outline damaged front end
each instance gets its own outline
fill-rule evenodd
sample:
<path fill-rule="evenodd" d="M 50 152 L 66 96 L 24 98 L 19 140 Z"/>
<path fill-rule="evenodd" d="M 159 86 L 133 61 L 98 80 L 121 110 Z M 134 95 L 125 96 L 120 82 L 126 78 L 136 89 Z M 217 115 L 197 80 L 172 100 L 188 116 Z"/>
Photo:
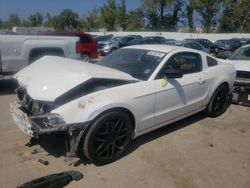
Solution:
<path fill-rule="evenodd" d="M 88 122 L 82 123 L 66 124 L 64 120 L 60 115 L 55 113 L 51 113 L 52 110 L 59 106 L 51 102 L 37 101 L 33 100 L 27 93 L 24 87 L 20 87 L 16 89 L 16 92 L 20 101 L 18 102 L 14 102 L 10 104 L 10 110 L 13 119 L 18 127 L 27 135 L 31 137 L 39 138 L 41 135 L 46 134 L 62 133 L 67 135 L 66 145 L 67 151 L 67 155 L 71 156 L 75 154 L 77 150 L 81 137 L 83 134 L 89 123 Z"/>
<path fill-rule="evenodd" d="M 233 90 L 233 96 L 232 101 L 233 103 L 245 106 L 250 106 L 250 71 L 246 71 L 238 70 L 236 72 L 236 77 Z"/>

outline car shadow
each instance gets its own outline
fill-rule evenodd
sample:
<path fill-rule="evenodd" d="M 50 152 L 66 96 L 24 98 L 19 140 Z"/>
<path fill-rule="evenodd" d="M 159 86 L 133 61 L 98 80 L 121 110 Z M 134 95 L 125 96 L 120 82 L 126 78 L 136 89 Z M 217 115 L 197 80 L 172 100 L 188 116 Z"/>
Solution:
<path fill-rule="evenodd" d="M 0 96 L 2 95 L 6 95 L 13 94 L 16 92 L 14 91 L 18 86 L 18 82 L 14 79 L 10 78 L 8 79 L 0 79 Z"/>
<path fill-rule="evenodd" d="M 202 120 L 203 119 L 207 118 L 207 117 L 204 113 L 200 112 L 200 113 L 195 114 L 184 119 L 155 130 L 144 135 L 140 136 L 134 140 L 133 139 L 128 149 L 121 158 L 125 157 L 128 155 L 129 155 L 139 148 L 139 147 L 163 136 L 165 136 L 180 129 L 190 126 L 197 122 Z M 77 166 L 81 164 L 87 165 L 85 164 L 90 164 L 89 160 L 82 154 L 80 155 L 79 156 L 79 161 L 75 162 L 78 164 L 74 166 Z M 101 166 L 103 165 L 95 164 L 97 166 Z"/>
<path fill-rule="evenodd" d="M 136 150 L 141 146 L 161 137 L 191 125 L 207 117 L 204 113 L 198 113 L 196 114 L 191 116 L 184 119 L 168 125 L 151 132 L 148 133 L 139 137 L 132 141 L 128 149 L 121 158 L 125 157 L 130 154 Z M 66 157 L 67 150 L 65 141 L 66 139 L 66 135 L 60 134 L 55 134 L 50 135 L 45 135 L 34 141 L 30 141 L 31 145 L 30 148 L 34 145 L 40 145 L 40 147 L 44 149 L 48 154 L 57 158 L 62 157 L 62 156 Z M 91 163 L 80 151 L 79 156 L 80 157 L 75 158 L 74 166 L 84 165 L 91 164 Z M 96 166 L 100 166 L 101 165 L 95 164 Z"/>
<path fill-rule="evenodd" d="M 161 128 L 155 130 L 144 135 L 140 136 L 134 140 L 127 151 L 124 155 L 124 158 L 127 154 L 128 155 L 137 149 L 141 146 L 145 144 L 161 137 L 169 134 L 178 130 L 192 125 L 197 122 L 202 120 L 203 119 L 207 118 L 207 116 L 202 112 L 195 114 L 186 118 L 165 126 Z"/>
<path fill-rule="evenodd" d="M 125 153 L 120 158 L 120 159 L 130 154 L 136 150 L 141 146 L 161 137 L 162 137 L 191 125 L 204 119 L 208 117 L 202 111 L 198 113 L 183 119 L 176 122 L 155 130 L 151 132 L 145 134 L 133 140 L 132 141 L 129 147 Z M 33 145 L 39 144 L 48 154 L 58 158 L 62 156 L 66 157 L 67 150 L 65 141 L 67 137 L 66 135 L 60 134 L 56 135 L 58 134 L 53 135 L 45 135 L 38 140 L 36 144 Z M 81 165 L 87 165 L 92 163 L 83 155 L 83 151 L 79 151 L 81 152 L 78 152 L 78 156 L 76 156 L 75 161 L 73 164 L 75 167 Z M 229 101 L 227 108 L 232 104 Z M 101 166 L 103 165 L 95 164 L 97 166 Z"/>
<path fill-rule="evenodd" d="M 39 143 L 38 143 L 44 150 L 48 152 L 48 154 L 53 156 L 57 158 L 62 157 L 60 156 L 65 156 L 67 150 L 66 146 L 65 141 L 67 138 L 67 136 L 62 134 L 54 134 L 50 135 L 43 135 L 43 136 L 39 138 Z"/>

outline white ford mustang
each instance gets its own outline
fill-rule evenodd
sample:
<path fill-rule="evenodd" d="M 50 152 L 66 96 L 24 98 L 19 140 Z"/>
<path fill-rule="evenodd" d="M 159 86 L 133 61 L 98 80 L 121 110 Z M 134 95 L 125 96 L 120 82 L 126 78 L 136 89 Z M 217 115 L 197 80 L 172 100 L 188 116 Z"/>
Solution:
<path fill-rule="evenodd" d="M 62 133 L 68 134 L 70 148 L 69 153 L 74 153 L 79 150 L 83 151 L 84 155 L 96 164 L 104 164 L 109 163 L 120 158 L 128 146 L 131 139 L 186 117 L 203 110 L 211 117 L 215 117 L 221 114 L 226 110 L 228 97 L 233 85 L 236 73 L 233 65 L 225 61 L 220 61 L 202 52 L 186 48 L 163 45 L 142 45 L 123 48 L 109 55 L 96 64 L 89 64 L 78 61 L 60 57 L 46 56 L 20 71 L 15 76 L 20 86 L 16 91 L 20 101 L 11 103 L 11 111 L 14 121 L 23 132 L 33 137 L 38 137 L 43 134 Z"/>

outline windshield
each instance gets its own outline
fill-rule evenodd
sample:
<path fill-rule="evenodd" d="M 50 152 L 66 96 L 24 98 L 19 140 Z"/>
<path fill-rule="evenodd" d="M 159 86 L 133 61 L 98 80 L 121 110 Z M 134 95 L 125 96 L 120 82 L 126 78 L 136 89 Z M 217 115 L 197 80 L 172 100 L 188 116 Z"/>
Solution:
<path fill-rule="evenodd" d="M 141 80 L 147 80 L 152 74 L 157 67 L 165 56 L 167 54 L 160 52 L 141 49 L 130 49 L 126 48 L 128 49 L 122 49 L 118 50 L 107 56 L 101 60 L 96 64 L 103 66 L 104 66 L 118 70 L 127 73 L 133 77 L 134 77 Z"/>
<path fill-rule="evenodd" d="M 233 60 L 250 60 L 250 47 L 243 47 L 245 48 L 240 48 L 236 50 L 234 54 L 228 59 Z"/>

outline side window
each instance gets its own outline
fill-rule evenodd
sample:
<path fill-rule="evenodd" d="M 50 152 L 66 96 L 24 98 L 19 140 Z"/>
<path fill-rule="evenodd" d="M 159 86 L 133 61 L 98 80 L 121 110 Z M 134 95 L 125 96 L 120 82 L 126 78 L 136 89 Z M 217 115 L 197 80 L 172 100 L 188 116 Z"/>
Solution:
<path fill-rule="evenodd" d="M 215 59 L 208 56 L 205 58 L 207 59 L 207 63 L 208 67 L 217 65 L 218 63 L 216 59 L 215 61 Z"/>
<path fill-rule="evenodd" d="M 91 43 L 92 42 L 91 38 L 85 35 L 80 35 L 80 39 L 81 43 Z"/>
<path fill-rule="evenodd" d="M 166 68 L 169 69 L 181 70 L 183 73 L 183 74 L 187 74 L 191 73 L 200 72 L 202 69 L 202 62 L 201 57 L 199 54 L 195 53 L 186 52 L 184 53 L 179 53 L 175 55 L 172 56 L 168 61 L 166 65 Z"/>

